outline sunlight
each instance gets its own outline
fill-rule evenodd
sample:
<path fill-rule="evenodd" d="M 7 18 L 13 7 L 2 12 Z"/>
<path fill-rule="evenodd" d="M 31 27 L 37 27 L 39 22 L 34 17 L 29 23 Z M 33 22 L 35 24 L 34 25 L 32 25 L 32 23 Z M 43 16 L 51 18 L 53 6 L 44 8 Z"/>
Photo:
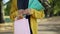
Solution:
<path fill-rule="evenodd" d="M 10 0 L 3 0 L 3 2 L 4 4 L 8 2 Z"/>

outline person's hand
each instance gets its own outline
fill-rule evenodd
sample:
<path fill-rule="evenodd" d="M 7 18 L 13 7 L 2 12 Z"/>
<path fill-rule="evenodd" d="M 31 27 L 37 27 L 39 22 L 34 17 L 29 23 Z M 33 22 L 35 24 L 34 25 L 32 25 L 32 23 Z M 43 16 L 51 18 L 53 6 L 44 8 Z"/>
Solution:
<path fill-rule="evenodd" d="M 17 20 L 22 19 L 23 18 L 23 14 L 24 10 L 23 9 L 19 9 L 21 10 L 18 10 Z"/>
<path fill-rule="evenodd" d="M 22 15 L 18 15 L 16 19 L 19 20 L 19 19 L 23 19 L 23 16 Z"/>
<path fill-rule="evenodd" d="M 18 15 L 23 15 L 24 10 L 23 9 L 19 9 L 21 10 L 18 10 Z"/>
<path fill-rule="evenodd" d="M 25 9 L 24 14 L 28 14 L 26 15 L 30 14 L 30 10 L 32 9 Z"/>

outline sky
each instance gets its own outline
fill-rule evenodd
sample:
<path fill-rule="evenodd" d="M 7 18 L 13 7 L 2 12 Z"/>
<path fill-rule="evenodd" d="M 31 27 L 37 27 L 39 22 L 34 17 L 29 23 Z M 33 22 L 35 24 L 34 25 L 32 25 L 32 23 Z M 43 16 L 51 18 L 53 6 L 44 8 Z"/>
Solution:
<path fill-rule="evenodd" d="M 3 0 L 3 2 L 4 4 L 10 0 Z"/>

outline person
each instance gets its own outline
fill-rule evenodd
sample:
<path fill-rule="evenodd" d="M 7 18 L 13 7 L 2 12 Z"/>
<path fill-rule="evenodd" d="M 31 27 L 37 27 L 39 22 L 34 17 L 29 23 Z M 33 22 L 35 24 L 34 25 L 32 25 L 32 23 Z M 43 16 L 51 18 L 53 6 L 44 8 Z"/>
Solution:
<path fill-rule="evenodd" d="M 17 5 L 18 2 L 17 2 L 17 0 L 12 0 L 11 11 L 10 11 L 10 18 L 14 21 L 17 16 L 18 18 L 17 20 L 19 20 L 19 19 L 23 18 L 24 13 L 25 15 L 28 15 L 26 17 L 29 20 L 30 30 L 31 31 L 31 34 L 38 34 L 38 23 L 37 23 L 37 19 L 41 19 L 44 18 L 44 10 L 39 10 L 39 11 L 35 9 L 31 9 L 32 8 L 24 7 L 28 5 L 29 1 L 27 1 L 27 4 L 24 4 L 26 1 L 25 2 L 23 1 L 22 5 L 23 4 L 23 6 L 21 5 L 21 3 L 20 3 L 20 6 L 19 5 Z M 18 16 L 18 12 L 20 12 Z M 22 8 L 23 10 L 21 10 Z M 20 1 L 21 2 L 21 0 Z M 20 18 L 20 17 L 22 17 Z M 34 0 L 33 0 L 34 1 Z M 19 7 L 18 6 L 19 6 Z M 20 6 L 21 6 L 21 7 Z M 19 8 L 20 7 L 20 8 Z"/>

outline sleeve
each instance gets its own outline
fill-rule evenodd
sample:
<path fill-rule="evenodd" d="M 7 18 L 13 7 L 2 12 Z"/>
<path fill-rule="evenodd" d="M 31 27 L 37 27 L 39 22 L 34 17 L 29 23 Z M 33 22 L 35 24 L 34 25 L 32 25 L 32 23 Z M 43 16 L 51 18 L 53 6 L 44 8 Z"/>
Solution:
<path fill-rule="evenodd" d="M 10 14 L 10 18 L 13 22 L 17 14 L 17 0 L 12 0 L 11 5 Z"/>
<path fill-rule="evenodd" d="M 15 13 L 10 14 L 10 18 L 13 22 L 18 14 L 17 11 L 13 12 Z"/>
<path fill-rule="evenodd" d="M 39 19 L 44 18 L 45 14 L 44 16 L 44 10 L 36 11 L 38 10 L 31 9 L 31 17 Z"/>

